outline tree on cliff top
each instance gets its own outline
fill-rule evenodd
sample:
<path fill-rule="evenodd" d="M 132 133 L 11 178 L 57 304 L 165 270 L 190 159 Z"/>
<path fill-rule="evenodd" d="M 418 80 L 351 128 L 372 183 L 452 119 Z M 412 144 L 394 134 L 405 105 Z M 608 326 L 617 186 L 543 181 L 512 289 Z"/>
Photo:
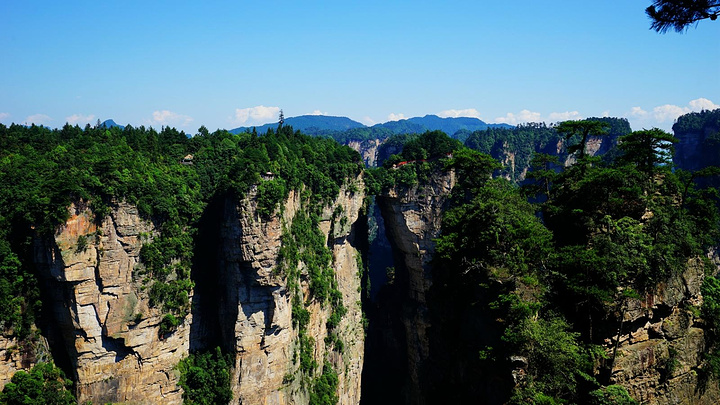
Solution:
<path fill-rule="evenodd" d="M 652 21 L 651 28 L 660 33 L 665 33 L 671 28 L 678 32 L 683 32 L 692 24 L 696 24 L 701 20 L 709 18 L 715 22 L 720 14 L 720 1 L 716 0 L 654 0 L 652 5 L 646 8 L 646 13 Z"/>
<path fill-rule="evenodd" d="M 557 132 L 565 136 L 566 140 L 569 141 L 576 137 L 580 137 L 579 143 L 568 146 L 567 151 L 571 154 L 579 151 L 579 161 L 587 154 L 586 147 L 588 139 L 591 136 L 597 137 L 607 134 L 607 129 L 611 126 L 608 123 L 599 121 L 565 121 L 558 124 L 556 127 Z"/>

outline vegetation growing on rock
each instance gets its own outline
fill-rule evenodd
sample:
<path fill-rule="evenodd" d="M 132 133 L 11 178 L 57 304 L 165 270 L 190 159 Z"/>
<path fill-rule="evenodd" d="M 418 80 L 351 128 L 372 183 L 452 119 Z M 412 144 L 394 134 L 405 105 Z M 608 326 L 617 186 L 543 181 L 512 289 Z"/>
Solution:
<path fill-rule="evenodd" d="M 69 405 L 76 404 L 76 400 L 71 390 L 73 385 L 71 381 L 67 379 L 62 371 L 51 363 L 38 363 L 29 372 L 19 371 L 13 375 L 11 382 L 6 385 L 0 394 L 0 403 L 10 405 L 33 405 L 37 404 L 60 405 Z"/>
<path fill-rule="evenodd" d="M 423 388 L 430 399 L 462 401 L 477 397 L 500 398 L 515 403 L 634 403 L 623 387 L 609 384 L 608 375 L 613 366 L 615 352 L 602 347 L 605 337 L 624 334 L 622 320 L 626 306 L 686 270 L 690 260 L 704 255 L 718 240 L 719 221 L 714 190 L 697 189 L 688 175 L 671 167 L 673 136 L 656 129 L 623 134 L 611 160 L 587 154 L 581 138 L 570 167 L 552 166 L 553 159 L 537 157 L 538 168 L 525 192 L 541 194 L 535 207 L 527 203 L 520 190 L 507 181 L 491 177 L 501 167 L 490 156 L 459 148 L 444 167 L 455 169 L 458 179 L 443 220 L 443 232 L 437 243 L 428 307 L 432 310 L 434 335 L 430 336 L 430 359 L 433 375 Z M 396 163 L 373 171 L 372 175 L 385 193 L 396 185 L 405 186 Z M 706 318 L 713 319 L 715 297 L 713 277 L 706 278 Z M 466 384 L 470 381 L 490 381 L 500 371 L 516 380 L 499 384 Z M 415 176 L 413 184 L 423 185 L 423 180 Z M 712 354 L 707 365 L 712 366 Z"/>

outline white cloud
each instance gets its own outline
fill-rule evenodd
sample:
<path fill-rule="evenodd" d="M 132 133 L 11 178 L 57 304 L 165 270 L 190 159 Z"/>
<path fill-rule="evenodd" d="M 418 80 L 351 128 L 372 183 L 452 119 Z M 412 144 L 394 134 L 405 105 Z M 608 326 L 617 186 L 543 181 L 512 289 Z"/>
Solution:
<path fill-rule="evenodd" d="M 555 122 L 573 120 L 579 120 L 583 118 L 578 111 L 568 111 L 564 112 L 556 112 L 550 113 L 548 117 L 550 122 Z"/>
<path fill-rule="evenodd" d="M 496 123 L 505 123 L 513 125 L 523 124 L 521 123 L 540 122 L 552 123 L 556 122 L 572 120 L 579 120 L 585 118 L 577 111 L 552 112 L 545 116 L 539 112 L 531 111 L 527 109 L 523 109 L 518 113 L 508 113 L 503 117 L 498 117 L 493 121 Z M 608 112 L 604 112 L 603 114 L 608 114 Z"/>
<path fill-rule="evenodd" d="M 11 117 L 11 115 L 12 114 L 3 112 L 1 113 L 0 114 L 0 120 L 4 120 Z"/>
<path fill-rule="evenodd" d="M 646 117 L 648 113 L 648 112 L 642 109 L 641 107 L 637 106 L 632 108 L 629 114 L 629 115 L 635 117 Z"/>
<path fill-rule="evenodd" d="M 682 115 L 692 112 L 699 112 L 703 110 L 711 110 L 720 108 L 720 106 L 706 98 L 700 98 L 689 101 L 685 106 L 670 104 L 666 104 L 653 107 L 649 112 L 640 107 L 634 107 L 625 115 L 630 121 L 633 129 L 649 128 L 656 127 L 669 131 L 676 120 Z"/>
<path fill-rule="evenodd" d="M 517 114 L 507 113 L 505 117 L 499 117 L 495 119 L 495 122 L 500 123 L 505 123 L 513 125 L 516 125 L 520 123 L 533 122 L 538 122 L 542 121 L 540 112 L 534 112 L 524 109 Z"/>
<path fill-rule="evenodd" d="M 91 114 L 91 115 L 84 116 L 81 114 L 73 114 L 73 115 L 66 117 L 66 122 L 72 125 L 79 124 L 85 124 L 90 123 L 95 120 L 95 116 Z"/>
<path fill-rule="evenodd" d="M 667 122 L 673 122 L 680 116 L 686 113 L 691 112 L 690 108 L 685 107 L 685 108 L 675 105 L 665 104 L 667 105 L 658 106 L 653 109 L 653 116 L 656 121 L 660 123 Z"/>
<path fill-rule="evenodd" d="M 305 115 L 310 115 L 325 116 L 329 114 L 327 112 L 323 112 L 319 110 L 315 110 L 312 112 Z"/>
<path fill-rule="evenodd" d="M 608 110 L 606 110 L 602 112 L 601 117 L 610 117 L 610 111 Z"/>
<path fill-rule="evenodd" d="M 473 108 L 468 109 L 461 109 L 459 110 L 453 109 L 441 111 L 438 116 L 445 118 L 449 117 L 453 118 L 462 117 L 472 117 L 476 118 L 481 119 L 479 111 Z"/>
<path fill-rule="evenodd" d="M 692 112 L 699 112 L 705 110 L 711 110 L 720 108 L 720 105 L 715 104 L 710 100 L 706 98 L 699 98 L 690 101 L 687 106 L 681 106 L 669 104 L 658 106 L 653 108 L 653 116 L 656 121 L 660 123 L 667 122 L 673 122 L 680 116 Z"/>
<path fill-rule="evenodd" d="M 404 119 L 406 119 L 405 115 L 402 113 L 397 113 L 399 114 L 394 113 L 390 113 L 387 118 L 387 121 L 396 121 Z"/>
<path fill-rule="evenodd" d="M 53 119 L 47 115 L 43 114 L 35 114 L 29 116 L 25 118 L 25 123 L 30 124 L 43 125 L 47 123 Z"/>
<path fill-rule="evenodd" d="M 711 100 L 704 98 L 699 98 L 689 102 L 690 109 L 693 111 L 698 112 L 705 110 L 712 110 L 720 108 L 720 105 L 714 104 Z"/>
<path fill-rule="evenodd" d="M 278 120 L 280 109 L 279 107 L 268 107 L 262 105 L 253 107 L 240 109 L 236 109 L 234 117 L 230 119 L 234 124 L 261 125 L 270 122 Z"/>
<path fill-rule="evenodd" d="M 367 126 L 371 126 L 376 124 L 376 121 L 371 118 L 372 117 L 366 116 L 359 121 L 362 123 Z"/>
<path fill-rule="evenodd" d="M 178 126 L 182 127 L 186 126 L 192 122 L 193 118 L 188 116 L 179 114 L 168 110 L 162 110 L 153 112 L 152 117 L 152 121 L 154 124 L 158 124 L 166 126 Z"/>

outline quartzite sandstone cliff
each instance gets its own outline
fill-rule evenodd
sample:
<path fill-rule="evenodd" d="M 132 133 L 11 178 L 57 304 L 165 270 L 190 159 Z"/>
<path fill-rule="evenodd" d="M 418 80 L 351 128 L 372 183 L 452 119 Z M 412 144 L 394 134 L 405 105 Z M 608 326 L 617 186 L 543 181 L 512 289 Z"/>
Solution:
<path fill-rule="evenodd" d="M 151 239 L 156 232 L 150 222 L 141 219 L 136 208 L 121 202 L 112 211 L 110 215 L 97 221 L 87 205 L 77 204 L 70 207 L 70 217 L 52 238 L 37 241 L 35 249 L 37 262 L 45 285 L 44 292 L 52 303 L 55 333 L 49 333 L 62 341 L 55 343 L 70 359 L 77 397 L 80 402 L 180 403 L 182 391 L 177 385 L 178 375 L 172 368 L 189 352 L 189 327 L 192 317 L 188 316 L 176 332 L 161 340 L 158 331 L 162 313 L 149 305 L 147 296 L 142 290 L 140 281 L 133 279 L 133 271 L 139 263 L 139 253 L 143 242 Z"/>
<path fill-rule="evenodd" d="M 403 342 L 399 343 L 406 348 L 406 369 L 408 374 L 405 389 L 407 402 L 413 404 L 424 403 L 421 370 L 428 358 L 430 349 L 427 333 L 429 321 L 426 295 L 432 284 L 431 267 L 430 262 L 434 252 L 435 240 L 440 234 L 443 214 L 450 192 L 455 184 L 455 171 L 449 171 L 431 176 L 427 184 L 403 189 L 398 188 L 390 190 L 387 194 L 377 198 L 385 223 L 387 235 L 393 249 L 394 260 L 396 268 L 395 283 L 403 297 L 401 321 L 404 331 Z"/>
<path fill-rule="evenodd" d="M 201 290 L 214 298 L 196 296 L 198 302 L 211 302 L 219 305 L 195 305 L 192 312 L 172 334 L 159 335 L 162 312 L 151 306 L 141 282 L 133 272 L 140 266 L 139 253 L 143 244 L 158 236 L 152 222 L 141 218 L 136 207 L 125 203 L 117 203 L 106 218 L 96 218 L 88 205 L 81 202 L 69 207 L 70 217 L 52 237 L 38 238 L 35 243 L 35 258 L 41 277 L 47 308 L 52 308 L 52 319 L 46 332 L 57 361 L 68 360 L 65 368 L 76 382 L 76 394 L 80 402 L 105 403 L 109 402 L 178 404 L 183 402 L 176 364 L 193 350 L 209 349 L 212 344 L 218 344 L 233 354 L 234 364 L 231 380 L 235 403 L 300 404 L 309 402 L 310 377 L 301 375 L 297 359 L 298 331 L 293 324 L 287 278 L 275 273 L 283 228 L 290 228 L 294 216 L 309 203 L 301 200 L 300 193 L 291 192 L 281 209 L 268 219 L 258 215 L 255 193 L 253 189 L 244 199 L 224 198 L 219 218 L 216 254 L 203 256 L 217 262 L 194 264 L 193 275 L 201 274 L 204 267 L 217 269 L 214 288 Z M 332 265 L 347 312 L 335 330 L 345 346 L 341 352 L 326 347 L 327 321 L 332 311 L 329 305 L 311 301 L 306 305 L 311 317 L 306 332 L 314 341 L 313 356 L 320 368 L 327 359 L 338 374 L 338 396 L 340 404 L 359 404 L 364 350 L 364 333 L 360 300 L 360 273 L 354 230 L 363 204 L 362 178 L 350 179 L 351 187 L 342 187 L 338 199 L 323 209 L 319 226 L 332 253 Z M 29 369 L 46 350 L 34 350 L 34 357 L 21 356 L 14 341 L 3 337 L 0 341 L 2 381 L 3 387 L 16 370 Z M 308 297 L 308 284 L 303 281 L 300 286 L 304 296 Z M 44 339 L 38 339 L 36 345 L 44 345 Z"/>
<path fill-rule="evenodd" d="M 226 329 L 222 333 L 225 345 L 233 347 L 235 366 L 231 382 L 236 403 L 293 404 L 307 403 L 307 381 L 303 381 L 296 358 L 298 349 L 298 331 L 293 327 L 291 297 L 286 278 L 275 273 L 284 225 L 289 227 L 294 217 L 304 204 L 297 193 L 291 193 L 279 215 L 269 219 L 261 218 L 256 211 L 257 206 L 252 196 L 239 202 L 227 200 L 224 207 L 225 212 L 222 230 L 222 258 L 220 286 L 224 287 L 220 319 Z M 338 396 L 340 404 L 358 404 L 360 397 L 360 379 L 363 362 L 364 338 L 360 300 L 360 280 L 356 257 L 359 253 L 353 246 L 353 225 L 358 218 L 363 199 L 362 193 L 349 191 L 343 187 L 336 202 L 323 210 L 320 227 L 333 253 L 333 266 L 347 312 L 339 326 L 339 335 L 344 344 L 343 353 L 332 352 L 326 347 L 325 338 L 328 334 L 326 323 L 331 313 L 330 307 L 313 301 L 307 308 L 310 313 L 308 332 L 315 342 L 313 354 L 318 364 L 323 365 L 323 359 L 328 358 L 339 376 Z M 331 222 L 332 215 L 338 205 L 347 217 L 346 221 Z M 308 284 L 302 281 L 303 296 L 308 297 Z"/>

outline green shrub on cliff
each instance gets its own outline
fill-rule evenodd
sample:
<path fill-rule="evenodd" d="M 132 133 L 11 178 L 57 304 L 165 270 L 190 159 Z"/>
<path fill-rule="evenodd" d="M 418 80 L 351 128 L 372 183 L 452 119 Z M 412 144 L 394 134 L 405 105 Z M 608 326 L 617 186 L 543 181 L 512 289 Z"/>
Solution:
<path fill-rule="evenodd" d="M 150 297 L 151 304 L 181 320 L 189 311 L 189 292 L 194 288 L 190 276 L 192 266 L 197 222 L 209 200 L 218 195 L 234 194 L 239 197 L 246 196 L 256 184 L 260 216 L 269 216 L 290 190 L 305 191 L 315 214 L 336 197 L 341 186 L 361 173 L 363 163 L 357 153 L 328 139 L 313 138 L 284 127 L 261 136 L 254 134 L 234 134 L 221 130 L 211 133 L 202 127 L 194 137 L 166 126 L 159 132 L 151 128 L 127 126 L 123 129 L 119 128 L 65 126 L 55 131 L 44 127 L 0 124 L 0 294 L 0 328 L 20 335 L 26 333 L 33 321 L 41 296 L 37 285 L 33 241 L 37 237 L 51 239 L 55 229 L 69 217 L 68 208 L 72 202 L 88 202 L 99 220 L 110 214 L 115 203 L 124 201 L 137 206 L 141 216 L 151 221 L 159 232 L 144 243 L 140 255 L 142 265 L 138 269 L 138 275 Z"/>
<path fill-rule="evenodd" d="M 537 183 L 530 189 L 542 194 L 541 204 L 531 207 L 517 188 L 504 180 L 490 178 L 499 166 L 491 157 L 459 148 L 444 166 L 455 170 L 458 179 L 443 218 L 441 235 L 436 241 L 431 289 L 426 296 L 431 319 L 429 361 L 436 372 L 425 376 L 430 399 L 460 401 L 502 391 L 516 403 L 635 403 L 625 390 L 616 386 L 605 387 L 607 370 L 613 367 L 614 358 L 599 347 L 609 335 L 627 333 L 621 320 L 626 303 L 685 271 L 689 260 L 699 257 L 718 241 L 719 219 L 714 190 L 697 190 L 690 175 L 672 169 L 670 158 L 674 138 L 658 129 L 625 134 L 611 161 L 587 155 L 579 145 L 575 164 L 563 169 L 552 165 L 552 159 L 542 158 L 535 160 L 546 170 L 531 178 Z M 370 176 L 370 189 L 381 194 L 397 183 L 400 170 L 389 167 L 374 170 Z M 715 293 L 714 279 L 710 276 L 703 287 L 706 300 L 702 313 L 713 325 Z M 499 374 L 516 376 L 519 380 L 496 384 L 486 383 Z M 708 366 L 720 370 L 720 359 L 711 348 Z M 428 184 L 417 168 L 418 191 Z M 709 347 L 717 335 L 710 331 Z M 512 357 L 520 364 L 509 364 Z"/>
<path fill-rule="evenodd" d="M 703 296 L 703 303 L 701 309 L 703 318 L 706 320 L 709 327 L 707 333 L 708 349 L 706 356 L 709 371 L 716 379 L 720 380 L 720 279 L 712 276 L 707 276 L 704 281 L 701 289 Z"/>
<path fill-rule="evenodd" d="M 177 368 L 180 373 L 180 379 L 179 384 L 184 390 L 183 394 L 184 404 L 193 405 L 220 405 L 229 403 L 232 398 L 232 392 L 230 384 L 230 374 L 232 366 L 232 360 L 231 356 L 223 354 L 219 347 L 213 351 L 201 352 L 192 354 L 178 364 Z"/>
<path fill-rule="evenodd" d="M 398 148 L 402 145 L 402 153 L 392 155 L 383 163 L 382 167 L 367 169 L 365 178 L 366 192 L 370 195 L 380 194 L 396 186 L 406 189 L 425 182 L 433 172 L 444 166 L 453 152 L 461 149 L 463 144 L 440 131 L 429 131 L 419 135 L 401 135 L 390 138 L 389 142 L 395 143 Z"/>
<path fill-rule="evenodd" d="M 11 380 L 0 393 L 0 404 L 15 405 L 71 405 L 77 402 L 72 392 L 72 382 L 66 378 L 63 372 L 51 363 L 37 363 L 29 372 L 19 371 L 14 374 Z"/>
<path fill-rule="evenodd" d="M 638 402 L 631 397 L 628 392 L 627 389 L 619 385 L 612 385 L 590 392 L 590 398 L 589 405 L 638 405 Z"/>
<path fill-rule="evenodd" d="M 313 381 L 312 389 L 310 393 L 309 405 L 334 405 L 338 403 L 337 389 L 339 381 L 337 374 L 330 363 L 326 361 L 323 366 L 323 373 Z"/>

